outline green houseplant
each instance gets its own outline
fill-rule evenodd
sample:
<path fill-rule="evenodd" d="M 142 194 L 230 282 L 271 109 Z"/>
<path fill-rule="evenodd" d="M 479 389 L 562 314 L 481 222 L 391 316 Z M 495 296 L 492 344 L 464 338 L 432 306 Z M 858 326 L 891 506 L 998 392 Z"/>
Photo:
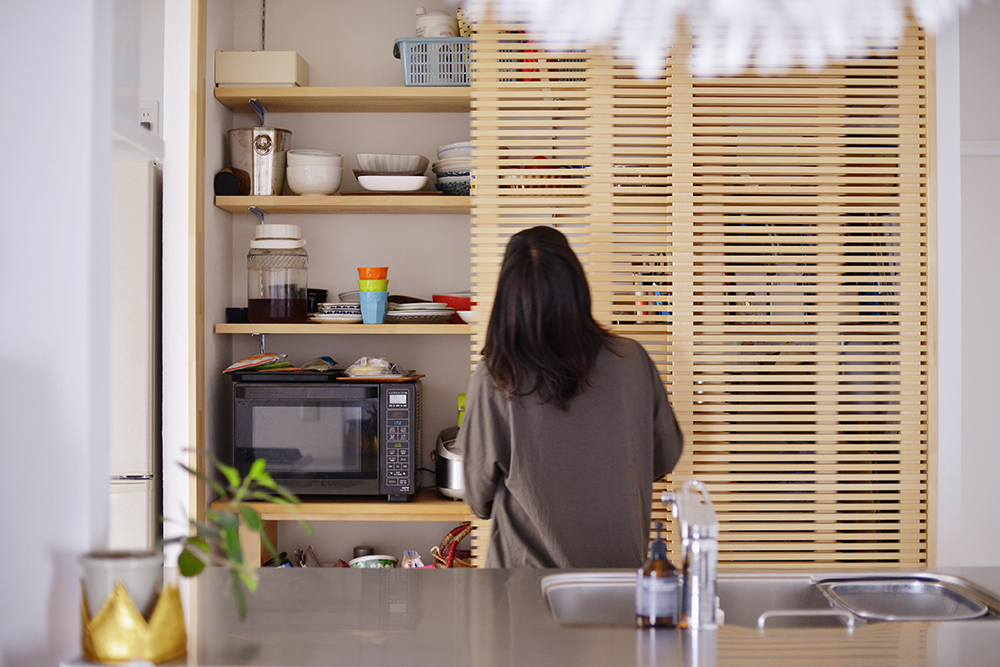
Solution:
<path fill-rule="evenodd" d="M 300 501 L 296 496 L 275 482 L 265 468 L 266 461 L 257 459 L 243 477 L 236 468 L 221 463 L 211 452 L 197 450 L 198 454 L 218 470 L 224 481 L 218 481 L 211 476 L 181 464 L 187 472 L 211 488 L 223 502 L 219 508 L 207 508 L 203 524 L 189 518 L 191 535 L 175 539 L 184 546 L 177 562 L 181 576 L 195 577 L 209 565 L 223 566 L 228 570 L 239 616 L 242 621 L 246 616 L 246 601 L 244 589 L 255 592 L 258 584 L 258 565 L 247 561 L 238 539 L 241 519 L 249 529 L 259 533 L 262 544 L 272 556 L 277 555 L 276 547 L 262 530 L 263 523 L 258 513 L 247 502 L 268 502 L 290 506 L 298 505 Z M 309 524 L 299 519 L 307 533 L 312 534 Z"/>

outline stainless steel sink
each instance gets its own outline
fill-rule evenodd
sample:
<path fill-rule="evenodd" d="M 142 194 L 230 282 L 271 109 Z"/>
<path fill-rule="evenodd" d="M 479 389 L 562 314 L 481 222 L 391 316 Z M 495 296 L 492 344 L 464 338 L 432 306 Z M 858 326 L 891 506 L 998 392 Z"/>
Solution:
<path fill-rule="evenodd" d="M 856 616 L 867 620 L 886 621 L 935 621 L 968 620 L 989 615 L 991 596 L 969 585 L 961 579 L 921 575 L 819 581 L 817 585 L 834 604 L 848 610 Z"/>
<path fill-rule="evenodd" d="M 836 626 L 843 627 L 871 621 L 931 621 L 1000 618 L 1000 599 L 960 578 L 930 573 L 909 574 L 837 575 L 821 576 L 805 574 L 725 574 L 718 576 L 717 590 L 726 624 L 759 629 Z M 556 574 L 544 577 L 541 582 L 542 593 L 554 618 L 560 623 L 570 625 L 634 625 L 634 592 L 635 576 L 634 572 L 606 571 Z"/>

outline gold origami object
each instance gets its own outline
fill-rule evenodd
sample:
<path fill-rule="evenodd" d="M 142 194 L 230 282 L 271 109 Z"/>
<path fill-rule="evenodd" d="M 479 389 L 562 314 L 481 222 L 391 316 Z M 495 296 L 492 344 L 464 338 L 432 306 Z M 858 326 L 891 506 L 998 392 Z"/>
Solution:
<path fill-rule="evenodd" d="M 178 586 L 167 584 L 159 596 L 148 621 L 139 612 L 124 585 L 119 581 L 96 615 L 91 620 L 85 593 L 82 597 L 82 652 L 84 660 L 107 664 L 121 664 L 140 659 L 158 663 L 182 656 L 186 653 L 187 639 L 183 612 Z"/>

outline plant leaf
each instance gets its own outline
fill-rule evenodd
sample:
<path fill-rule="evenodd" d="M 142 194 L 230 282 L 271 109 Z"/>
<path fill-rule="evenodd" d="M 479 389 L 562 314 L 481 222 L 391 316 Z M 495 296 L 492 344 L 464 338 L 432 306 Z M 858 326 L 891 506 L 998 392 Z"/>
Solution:
<path fill-rule="evenodd" d="M 246 476 L 246 479 L 254 481 L 259 481 L 259 478 L 264 474 L 264 469 L 266 465 L 266 459 L 256 459 L 251 466 Z"/>
<path fill-rule="evenodd" d="M 178 567 L 180 572 L 183 576 L 190 577 L 196 576 L 204 570 L 205 566 L 205 562 L 198 557 L 187 548 L 185 548 L 178 557 Z"/>
<path fill-rule="evenodd" d="M 244 505 L 240 507 L 240 509 L 248 528 L 256 532 L 260 532 L 263 525 L 259 513 L 252 508 Z"/>

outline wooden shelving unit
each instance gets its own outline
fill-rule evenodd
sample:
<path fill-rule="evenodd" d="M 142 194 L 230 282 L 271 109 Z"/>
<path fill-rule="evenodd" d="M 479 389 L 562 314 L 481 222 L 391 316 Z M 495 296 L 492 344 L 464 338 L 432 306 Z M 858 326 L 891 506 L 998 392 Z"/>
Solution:
<path fill-rule="evenodd" d="M 232 112 L 241 113 L 469 113 L 471 109 L 470 87 L 215 87 L 213 96 Z M 304 520 L 312 522 L 341 521 L 375 521 L 472 522 L 473 529 L 468 539 L 477 566 L 483 567 L 490 522 L 477 519 L 465 503 L 449 499 L 432 490 L 424 490 L 415 495 L 410 502 L 386 502 L 385 497 L 359 498 L 334 497 L 304 502 L 294 508 L 267 503 L 248 503 L 260 515 L 264 523 L 263 530 L 276 544 L 277 522 Z M 215 205 L 232 214 L 248 214 L 251 206 L 269 214 L 333 215 L 339 214 L 470 215 L 471 197 L 444 196 L 437 194 L 354 193 L 325 196 L 219 196 L 214 199 Z M 465 324 L 342 324 L 309 322 L 297 324 L 241 324 L 217 323 L 214 327 L 215 334 L 281 334 L 304 335 L 320 334 L 379 335 L 470 335 L 472 326 Z M 249 562 L 262 562 L 269 557 L 262 547 L 260 536 L 241 525 L 240 541 Z"/>
<path fill-rule="evenodd" d="M 318 323 L 311 322 L 295 324 L 276 324 L 216 323 L 214 333 L 221 334 L 357 334 L 361 335 L 384 334 L 449 334 L 468 335 L 472 331 L 469 324 L 360 324 Z"/>
<path fill-rule="evenodd" d="M 247 213 L 250 206 L 256 207 L 268 214 L 468 214 L 471 209 L 471 197 L 425 194 L 370 194 L 344 195 L 336 194 L 328 196 L 219 196 L 214 199 L 217 206 L 233 214 Z"/>
<path fill-rule="evenodd" d="M 264 524 L 263 531 L 275 542 L 277 522 L 303 520 L 309 522 L 342 521 L 381 521 L 472 522 L 473 532 L 470 537 L 488 534 L 488 521 L 478 520 L 464 502 L 447 498 L 432 490 L 419 491 L 409 502 L 386 502 L 384 498 L 363 498 L 349 497 L 318 501 L 306 500 L 295 507 L 270 503 L 245 503 L 259 514 Z M 262 562 L 268 557 L 266 550 L 262 547 L 259 535 L 241 524 L 240 539 L 246 559 L 251 562 Z M 224 508 L 224 503 L 216 500 L 211 507 L 216 510 Z"/>
<path fill-rule="evenodd" d="M 254 113 L 250 100 L 255 99 L 269 112 L 353 112 L 468 113 L 471 107 L 470 87 L 465 86 L 448 87 L 301 87 L 293 88 L 257 87 L 215 87 L 215 97 L 233 112 Z"/>

